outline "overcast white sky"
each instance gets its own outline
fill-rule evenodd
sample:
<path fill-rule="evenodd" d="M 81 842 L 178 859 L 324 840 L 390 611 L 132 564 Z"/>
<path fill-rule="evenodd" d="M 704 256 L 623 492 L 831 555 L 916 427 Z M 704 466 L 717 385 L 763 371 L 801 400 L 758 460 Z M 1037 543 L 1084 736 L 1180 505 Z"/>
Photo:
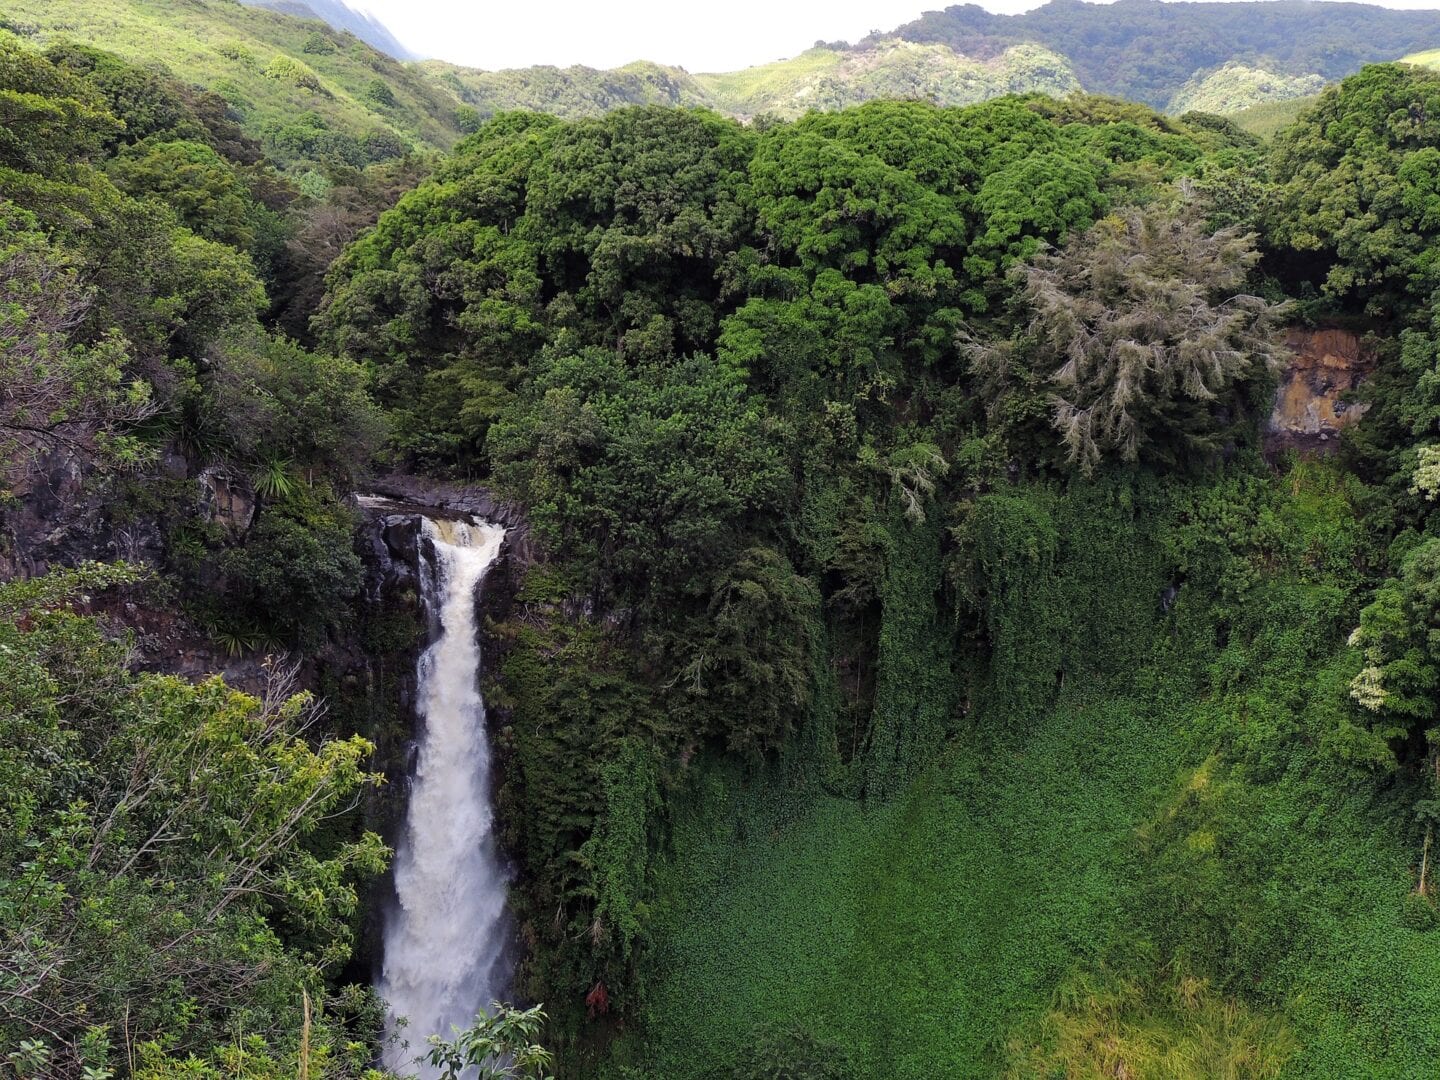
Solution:
<path fill-rule="evenodd" d="M 945 7 L 947 0 L 914 3 L 904 0 L 650 0 L 349 0 L 351 6 L 370 11 L 384 22 L 405 46 L 420 54 L 488 70 L 542 64 L 615 67 L 641 58 L 677 65 L 694 72 L 730 70 L 795 55 L 818 39 L 855 41 L 874 29 L 890 30 L 926 11 Z M 988 0 L 982 5 L 995 12 L 1014 13 L 1040 5 L 1038 0 Z M 1400 8 L 1440 8 L 1440 0 L 1382 0 L 1384 6 Z"/>

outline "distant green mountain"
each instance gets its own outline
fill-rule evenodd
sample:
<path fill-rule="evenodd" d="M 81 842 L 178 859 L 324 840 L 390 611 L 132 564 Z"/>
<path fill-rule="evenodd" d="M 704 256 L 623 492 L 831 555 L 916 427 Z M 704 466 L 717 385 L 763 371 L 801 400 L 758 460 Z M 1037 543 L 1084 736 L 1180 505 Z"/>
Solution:
<path fill-rule="evenodd" d="M 1030 44 L 1015 46 L 987 59 L 962 55 L 944 46 L 886 40 L 864 50 L 838 50 L 819 46 L 795 58 L 731 73 L 696 76 L 719 110 L 738 115 L 769 113 L 790 117 L 812 109 L 832 109 L 880 98 L 920 99 L 947 105 L 965 105 L 1012 93 L 1043 93 L 1062 97 L 1082 88 L 1064 57 L 1048 49 Z"/>
<path fill-rule="evenodd" d="M 404 49 L 384 27 L 335 0 L 186 0 L 0 0 L 0 25 L 41 46 L 68 39 L 103 47 L 133 62 L 159 65 L 183 81 L 214 91 L 226 100 L 236 120 L 280 166 L 303 170 L 310 162 L 338 160 L 358 166 L 421 148 L 446 149 L 475 124 L 500 111 L 519 109 L 549 112 L 567 118 L 599 115 L 618 106 L 645 104 L 702 106 L 735 116 L 796 116 L 811 108 L 835 108 L 877 98 L 913 98 L 960 106 L 1008 93 L 1069 94 L 1081 85 L 1062 55 L 1028 43 L 983 58 L 967 57 L 941 45 L 886 40 L 864 49 L 817 47 L 782 61 L 730 73 L 699 74 L 644 61 L 616 69 L 536 67 L 487 73 L 437 61 L 406 63 L 393 58 Z"/>
<path fill-rule="evenodd" d="M 880 98 L 920 99 L 947 105 L 965 105 L 1010 93 L 1044 93 L 1061 96 L 1080 90 L 1080 84 L 1062 56 L 1036 45 L 1021 45 L 986 60 L 959 55 L 947 47 L 886 40 L 864 50 L 815 47 L 793 58 L 734 72 L 691 74 L 683 69 L 642 62 L 607 71 L 583 67 L 559 68 L 544 66 L 487 73 L 430 60 L 421 67 L 484 117 L 514 108 L 552 112 L 565 117 L 593 116 L 623 105 L 660 104 L 709 107 L 726 114 L 745 117 L 767 114 L 793 118 L 810 109 L 832 109 Z"/>
<path fill-rule="evenodd" d="M 1252 2 L 1173 3 L 1162 0 L 1120 0 L 1112 4 L 1092 4 L 1074 0 L 1052 0 L 1044 6 L 1017 16 L 995 15 L 971 3 L 930 12 L 888 34 L 861 43 L 861 49 L 888 38 L 943 45 L 971 56 L 992 56 L 1021 43 L 1037 43 L 1066 56 L 1086 90 L 1143 102 L 1161 110 L 1176 111 L 1176 98 L 1192 84 L 1234 61 L 1278 76 L 1320 76 L 1325 82 L 1342 78 L 1368 63 L 1387 61 L 1440 43 L 1440 11 L 1392 10 L 1365 4 L 1283 0 Z"/>
<path fill-rule="evenodd" d="M 596 116 L 617 107 L 645 104 L 710 105 L 710 98 L 697 79 L 681 69 L 641 61 L 618 69 L 603 70 L 582 66 L 567 67 L 539 66 L 490 72 L 432 60 L 419 64 L 420 69 L 484 118 L 498 112 L 513 109 L 549 112 L 565 118 Z"/>
<path fill-rule="evenodd" d="M 1009 93 L 1063 96 L 1079 90 L 1125 97 L 1174 113 L 1192 110 L 1239 115 L 1265 132 L 1296 113 L 1281 103 L 1306 99 L 1323 85 L 1368 63 L 1403 56 L 1418 63 L 1437 62 L 1440 52 L 1421 52 L 1440 42 L 1440 11 L 1394 11 L 1366 5 L 1288 0 L 1228 3 L 1169 3 L 1158 0 L 1120 0 L 1112 5 L 1056 0 L 1022 16 L 995 16 L 976 6 L 951 7 L 856 44 L 821 43 L 791 58 L 728 73 L 696 73 L 646 60 L 612 70 L 545 66 L 488 72 L 433 60 L 404 62 L 405 48 L 382 24 L 336 0 L 0 0 L 0 25 L 42 46 L 66 38 L 106 48 L 133 62 L 162 66 L 179 79 L 219 93 L 246 132 L 261 141 L 273 162 L 299 172 L 318 160 L 362 165 L 420 149 L 445 149 L 491 114 L 514 109 L 550 112 L 564 118 L 595 116 L 617 107 L 642 104 L 703 106 L 728 115 L 793 117 L 811 109 L 832 109 L 883 97 L 962 105 Z"/>
<path fill-rule="evenodd" d="M 855 44 L 822 43 L 792 58 L 735 72 L 692 74 L 680 68 L 645 62 L 610 71 L 549 66 L 487 73 L 432 61 L 426 68 L 482 116 L 509 108 L 539 109 L 565 116 L 595 115 L 618 105 L 653 103 L 704 105 L 735 116 L 797 115 L 811 108 L 830 109 L 876 98 L 913 98 L 962 105 L 1002 94 L 1035 92 L 1062 95 L 1078 90 L 1121 97 L 1176 114 L 1192 110 L 1230 114 L 1265 106 L 1267 119 L 1295 114 L 1276 105 L 1313 96 L 1324 84 L 1355 72 L 1367 63 L 1388 61 L 1440 43 L 1440 11 L 1391 10 L 1371 5 L 1294 0 L 1206 3 L 1124 0 L 1109 4 L 1053 0 L 1039 9 L 1016 16 L 994 15 L 973 4 L 950 7 Z"/>

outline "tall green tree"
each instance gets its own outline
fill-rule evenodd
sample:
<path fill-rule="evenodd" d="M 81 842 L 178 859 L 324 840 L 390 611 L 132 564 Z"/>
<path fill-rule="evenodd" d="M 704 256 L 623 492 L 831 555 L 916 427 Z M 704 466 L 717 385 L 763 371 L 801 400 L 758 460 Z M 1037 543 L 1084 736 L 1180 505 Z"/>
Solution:
<path fill-rule="evenodd" d="M 733 375 L 705 356 L 673 364 L 653 363 L 631 368 L 617 352 L 593 348 L 574 354 L 547 353 L 536 363 L 531 384 L 492 435 L 497 477 L 526 501 L 535 524 L 555 552 L 577 563 L 602 598 L 660 604 L 667 598 L 704 596 L 712 573 L 736 550 L 744 528 L 775 505 L 786 485 L 774 435 L 776 422 Z"/>
<path fill-rule="evenodd" d="M 131 436 L 131 429 L 154 411 L 150 385 L 127 372 L 130 359 L 126 343 L 115 334 L 89 346 L 73 339 L 93 301 L 75 268 L 50 246 L 32 215 L 0 200 L 0 383 L 6 388 L 0 398 L 0 464 L 7 474 L 25 470 L 31 457 L 57 449 L 131 465 L 144 458 L 144 447 Z"/>
<path fill-rule="evenodd" d="M 1440 235 L 1440 74 L 1412 65 L 1379 64 L 1326 89 L 1316 103 L 1276 137 L 1271 162 L 1277 187 L 1269 221 L 1268 240 L 1296 259 L 1296 276 L 1307 276 L 1336 300 L 1360 304 L 1377 316 L 1425 301 L 1440 283 L 1434 240 Z"/>

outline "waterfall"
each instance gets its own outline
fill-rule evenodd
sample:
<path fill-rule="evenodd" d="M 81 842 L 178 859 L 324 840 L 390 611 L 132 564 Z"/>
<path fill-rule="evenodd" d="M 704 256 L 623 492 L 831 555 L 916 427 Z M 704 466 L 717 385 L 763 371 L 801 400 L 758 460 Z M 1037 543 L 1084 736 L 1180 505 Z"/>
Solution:
<path fill-rule="evenodd" d="M 423 532 L 434 547 L 433 566 L 421 559 L 421 586 L 428 611 L 438 610 L 438 634 L 419 660 L 416 703 L 422 724 L 405 828 L 398 842 L 393 870 L 397 903 L 384 924 L 382 972 L 377 989 L 388 1006 L 387 1035 L 400 1031 L 400 1038 L 386 1047 L 385 1066 L 397 1072 L 429 1078 L 437 1074 L 414 1059 L 426 1052 L 428 1035 L 450 1036 L 452 1026 L 468 1027 L 480 1009 L 504 994 L 506 873 L 494 838 L 489 779 L 490 755 L 479 679 L 481 658 L 477 634 L 477 590 L 500 551 L 505 529 L 494 525 L 423 519 Z M 402 1030 L 397 1026 L 398 1016 L 409 1020 Z"/>

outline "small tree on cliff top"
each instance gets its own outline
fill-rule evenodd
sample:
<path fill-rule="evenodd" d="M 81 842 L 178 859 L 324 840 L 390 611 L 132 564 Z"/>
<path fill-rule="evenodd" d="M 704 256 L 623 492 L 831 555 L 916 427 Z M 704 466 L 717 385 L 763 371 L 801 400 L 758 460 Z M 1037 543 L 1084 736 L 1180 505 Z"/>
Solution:
<path fill-rule="evenodd" d="M 1160 207 L 1127 209 L 1104 219 L 1059 250 L 1044 251 L 1019 270 L 1023 298 L 1033 315 L 1028 331 L 1052 387 L 1053 423 L 1062 435 L 1070 461 L 1089 473 L 1107 455 L 1132 463 L 1146 453 L 1162 458 L 1209 451 L 1219 443 L 1242 382 L 1279 367 L 1282 348 L 1279 335 L 1282 306 L 1241 291 L 1257 258 L 1252 237 L 1232 230 L 1209 231 L 1193 205 L 1176 212 Z"/>

